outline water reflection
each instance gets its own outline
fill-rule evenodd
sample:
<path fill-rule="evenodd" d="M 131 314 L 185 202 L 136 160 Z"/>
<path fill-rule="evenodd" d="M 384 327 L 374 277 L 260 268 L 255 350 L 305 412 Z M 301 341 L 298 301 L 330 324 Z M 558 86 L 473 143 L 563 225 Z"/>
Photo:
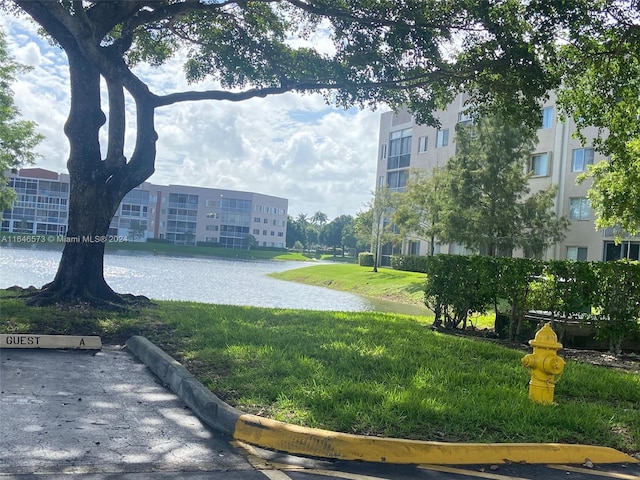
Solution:
<path fill-rule="evenodd" d="M 300 262 L 244 261 L 222 259 L 161 256 L 135 252 L 105 253 L 104 267 L 105 279 L 116 292 L 131 293 L 161 300 L 183 300 L 209 303 L 254 306 L 274 308 L 294 308 L 315 310 L 368 311 L 391 311 L 416 315 L 426 315 L 427 309 L 381 301 L 373 301 L 353 294 L 271 278 L 267 274 L 301 267 Z M 0 250 L 0 289 L 16 285 L 23 287 L 34 286 L 39 287 L 53 280 L 61 255 L 61 251 L 48 249 L 22 248 L 3 246 Z"/>

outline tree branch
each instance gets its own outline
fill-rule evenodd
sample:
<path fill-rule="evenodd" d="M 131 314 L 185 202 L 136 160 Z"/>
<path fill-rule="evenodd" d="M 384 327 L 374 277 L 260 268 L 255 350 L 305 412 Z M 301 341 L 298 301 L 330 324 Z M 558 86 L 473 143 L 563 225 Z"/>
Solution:
<path fill-rule="evenodd" d="M 62 8 L 60 5 L 45 1 L 21 0 L 14 0 L 14 3 L 17 5 L 32 18 L 60 44 L 64 50 L 70 49 L 77 50 L 78 47 L 74 35 L 68 28 L 63 21 L 58 18 L 59 15 L 53 15 L 50 8 Z"/>
<path fill-rule="evenodd" d="M 105 163 L 108 169 L 118 168 L 125 164 L 126 160 L 124 156 L 125 130 L 125 101 L 123 87 L 121 83 L 111 78 L 106 78 L 109 100 L 108 150 Z"/>
<path fill-rule="evenodd" d="M 182 92 L 161 96 L 155 96 L 155 107 L 165 106 L 181 102 L 205 100 L 224 100 L 234 102 L 247 100 L 253 98 L 262 98 L 270 95 L 281 94 L 294 91 L 301 92 L 342 89 L 384 89 L 401 91 L 432 84 L 435 80 L 440 79 L 457 77 L 461 78 L 463 76 L 448 72 L 436 71 L 416 77 L 379 82 L 347 83 L 342 83 L 311 80 L 307 81 L 271 87 L 256 88 L 238 92 L 215 90 Z"/>

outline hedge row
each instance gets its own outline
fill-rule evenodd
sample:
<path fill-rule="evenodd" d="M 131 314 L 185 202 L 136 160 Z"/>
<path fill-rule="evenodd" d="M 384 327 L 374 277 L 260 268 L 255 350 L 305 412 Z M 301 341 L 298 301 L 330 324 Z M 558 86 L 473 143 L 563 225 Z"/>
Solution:
<path fill-rule="evenodd" d="M 411 255 L 395 255 L 391 257 L 391 267 L 396 270 L 426 273 L 427 263 L 427 257 L 423 256 Z"/>
<path fill-rule="evenodd" d="M 360 266 L 369 267 L 373 267 L 375 262 L 375 259 L 373 253 L 367 252 L 362 252 L 358 254 L 358 262 Z"/>
<path fill-rule="evenodd" d="M 610 349 L 617 353 L 624 338 L 640 333 L 640 265 L 636 262 L 605 262 L 539 261 L 530 259 L 451 255 L 437 255 L 423 258 L 426 273 L 425 302 L 436 314 L 435 325 L 450 328 L 466 327 L 468 315 L 473 312 L 484 313 L 492 306 L 498 314 L 506 314 L 509 320 L 508 337 L 512 340 L 518 336 L 522 327 L 525 313 L 530 310 L 542 310 L 550 312 L 552 320 L 558 318 L 590 320 L 596 324 L 598 338 L 609 340 Z M 498 312 L 499 300 L 506 300 L 509 312 Z"/>

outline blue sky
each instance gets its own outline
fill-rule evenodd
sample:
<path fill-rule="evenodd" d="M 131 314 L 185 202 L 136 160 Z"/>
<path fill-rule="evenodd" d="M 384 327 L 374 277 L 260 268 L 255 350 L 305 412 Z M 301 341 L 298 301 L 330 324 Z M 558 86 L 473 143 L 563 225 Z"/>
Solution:
<path fill-rule="evenodd" d="M 375 184 L 376 155 L 380 113 L 386 109 L 375 111 L 353 109 L 347 110 L 327 106 L 320 95 L 288 94 L 236 103 L 204 101 L 179 104 L 159 109 L 156 116 L 156 126 L 159 136 L 155 174 L 148 181 L 160 184 L 177 184 L 251 191 L 289 198 L 289 215 L 325 213 L 332 219 L 341 214 L 354 215 L 365 208 Z M 37 148 L 42 157 L 35 166 L 65 173 L 68 146 L 63 127 L 68 112 L 69 92 L 66 57 L 62 51 L 39 38 L 36 27 L 24 18 L 17 19 L 3 12 L 0 17 L 0 26 L 5 32 L 10 53 L 19 62 L 32 67 L 32 71 L 20 75 L 13 88 L 16 103 L 25 119 L 34 120 L 46 140 Z M 208 88 L 213 84 L 190 85 L 183 79 L 180 61 L 173 60 L 158 69 L 140 65 L 135 72 L 157 93 Z M 134 131 L 129 127 L 127 139 L 134 139 Z"/>

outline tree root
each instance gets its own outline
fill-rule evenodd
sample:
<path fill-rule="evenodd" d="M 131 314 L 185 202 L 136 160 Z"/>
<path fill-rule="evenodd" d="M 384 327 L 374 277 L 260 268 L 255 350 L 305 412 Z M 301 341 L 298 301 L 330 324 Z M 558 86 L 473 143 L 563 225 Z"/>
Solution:
<path fill-rule="evenodd" d="M 20 298 L 24 298 L 27 305 L 40 307 L 47 306 L 55 306 L 88 310 L 97 309 L 112 311 L 124 311 L 134 308 L 146 307 L 152 305 L 151 300 L 144 296 L 137 296 L 130 294 L 118 294 L 109 289 L 96 294 L 85 288 L 77 288 L 69 287 L 57 288 L 52 284 L 48 284 L 39 289 L 32 286 L 25 289 L 17 286 L 6 289 L 17 293 Z"/>

